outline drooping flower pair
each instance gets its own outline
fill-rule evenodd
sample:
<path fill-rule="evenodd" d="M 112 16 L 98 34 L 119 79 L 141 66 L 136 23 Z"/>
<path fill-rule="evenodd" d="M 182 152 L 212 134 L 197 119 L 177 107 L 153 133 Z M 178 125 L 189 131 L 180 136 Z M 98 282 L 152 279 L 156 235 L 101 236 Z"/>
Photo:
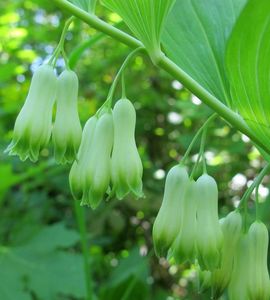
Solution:
<path fill-rule="evenodd" d="M 121 99 L 115 105 L 112 111 L 104 111 L 89 119 L 84 128 L 82 140 L 78 155 L 78 160 L 74 162 L 70 172 L 70 184 L 72 193 L 75 199 L 81 200 L 82 205 L 88 205 L 95 209 L 100 204 L 106 193 L 110 195 L 115 194 L 118 199 L 123 199 L 129 192 L 139 198 L 143 195 L 142 190 L 142 174 L 143 170 L 141 160 L 136 146 L 134 134 L 135 134 L 136 114 L 134 107 L 130 101 L 126 99 Z"/>
<path fill-rule="evenodd" d="M 205 173 L 195 181 L 189 177 L 185 167 L 181 166 L 176 166 L 169 171 L 166 181 L 164 198 L 153 228 L 153 236 L 155 248 L 158 255 L 165 256 L 168 249 L 177 262 L 193 261 L 197 258 L 202 270 L 211 270 L 219 266 L 220 262 L 220 253 L 223 241 L 223 236 L 218 219 L 218 193 L 216 184 L 214 179 Z"/>
<path fill-rule="evenodd" d="M 62 163 L 71 162 L 75 159 L 77 150 L 79 146 L 81 138 L 81 127 L 77 109 L 78 85 L 78 79 L 76 74 L 72 71 L 66 70 L 57 78 L 52 66 L 48 65 L 41 65 L 34 73 L 27 98 L 15 122 L 14 132 L 12 141 L 5 151 L 12 155 L 18 155 L 23 162 L 28 158 L 35 163 L 38 159 L 40 151 L 48 145 L 50 138 L 53 132 L 54 149 L 57 162 Z M 53 106 L 57 101 L 57 109 L 54 127 L 52 126 Z"/>

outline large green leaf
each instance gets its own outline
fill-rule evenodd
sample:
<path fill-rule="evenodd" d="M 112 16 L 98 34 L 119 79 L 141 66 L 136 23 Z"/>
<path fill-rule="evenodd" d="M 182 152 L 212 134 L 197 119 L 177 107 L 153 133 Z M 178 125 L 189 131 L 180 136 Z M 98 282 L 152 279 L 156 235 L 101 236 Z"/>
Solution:
<path fill-rule="evenodd" d="M 160 40 L 165 21 L 170 10 L 175 0 L 101 0 L 105 5 L 113 11 L 119 14 L 132 31 L 142 42 L 150 53 L 152 57 L 159 56 L 160 46 Z"/>
<path fill-rule="evenodd" d="M 246 1 L 247 0 L 184 0 L 176 2 L 170 14 L 162 37 L 163 45 L 168 56 L 171 59 L 188 74 L 210 92 L 223 102 L 230 105 L 229 86 L 225 71 L 225 54 L 226 44 L 232 29 Z"/>
<path fill-rule="evenodd" d="M 235 105 L 239 112 L 258 136 L 270 146 L 270 61 L 269 57 L 270 53 L 270 0 L 250 0 L 243 11 L 233 31 L 228 44 L 227 55 L 227 64 L 228 74 L 232 89 L 232 98 Z"/>
<path fill-rule="evenodd" d="M 10 248 L 0 247 L 0 298 L 4 300 L 32 300 L 31 293 L 34 293 L 39 300 L 46 300 L 59 299 L 59 295 L 64 295 L 82 298 L 85 296 L 85 286 L 83 266 L 83 260 L 81 255 L 63 250 L 65 248 L 72 246 L 78 242 L 79 236 L 77 232 L 67 229 L 61 224 L 57 224 L 52 226 L 46 227 L 33 237 L 24 245 Z"/>
<path fill-rule="evenodd" d="M 94 13 L 97 0 L 70 0 L 73 4 L 82 9 L 88 12 Z"/>

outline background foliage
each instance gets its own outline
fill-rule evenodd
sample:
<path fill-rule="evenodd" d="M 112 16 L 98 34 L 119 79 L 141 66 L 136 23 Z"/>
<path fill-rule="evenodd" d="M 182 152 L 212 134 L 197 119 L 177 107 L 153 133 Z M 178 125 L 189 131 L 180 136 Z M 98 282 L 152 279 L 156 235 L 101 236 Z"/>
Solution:
<path fill-rule="evenodd" d="M 25 99 L 32 74 L 36 67 L 50 56 L 57 44 L 63 23 L 68 16 L 59 11 L 50 1 L 13 0 L 0 3 L 0 203 L 1 210 L 0 225 L 0 298 L 6 300 L 21 300 L 84 299 L 85 291 L 83 260 L 73 200 L 69 191 L 68 180 L 69 166 L 57 166 L 52 158 L 51 148 L 43 149 L 40 161 L 36 164 L 20 162 L 17 158 L 7 156 L 2 153 L 10 140 L 15 119 Z M 181 158 L 194 135 L 211 111 L 179 83 L 153 67 L 148 57 L 137 57 L 126 75 L 128 97 L 137 107 L 137 122 L 136 137 L 144 167 L 144 190 L 146 197 L 140 200 L 129 199 L 104 203 L 95 211 L 85 208 L 89 246 L 90 268 L 94 282 L 94 286 L 98 299 L 137 299 L 209 299 L 209 296 L 197 295 L 194 271 L 190 265 L 169 265 L 167 260 L 155 258 L 151 237 L 152 224 L 160 206 L 164 185 L 165 172 Z M 80 78 L 79 108 L 82 124 L 103 103 L 114 76 L 129 51 L 126 47 L 98 33 L 77 20 L 68 35 L 66 49 L 71 58 L 71 63 Z M 220 192 L 220 216 L 226 215 L 236 205 L 247 186 L 264 163 L 258 153 L 251 145 L 246 137 L 240 135 L 221 120 L 217 120 L 210 128 L 207 145 L 207 157 L 210 174 L 216 178 Z M 261 201 L 261 213 L 266 215 L 269 177 L 260 188 Z M 110 22 L 120 21 L 117 16 L 98 6 L 97 14 Z M 195 160 L 199 145 L 195 146 L 190 163 Z M 57 66 L 59 73 L 63 67 L 63 61 L 59 60 Z M 249 206 L 251 215 L 254 207 L 252 199 Z"/>

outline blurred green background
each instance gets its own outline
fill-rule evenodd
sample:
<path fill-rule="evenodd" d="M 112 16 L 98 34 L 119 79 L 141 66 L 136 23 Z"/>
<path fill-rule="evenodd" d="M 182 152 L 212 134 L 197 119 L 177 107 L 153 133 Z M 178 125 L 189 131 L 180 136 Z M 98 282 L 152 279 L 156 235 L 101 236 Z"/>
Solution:
<path fill-rule="evenodd" d="M 69 166 L 59 166 L 55 164 L 50 147 L 43 150 L 38 163 L 22 162 L 16 157 L 9 157 L 3 153 L 11 138 L 15 119 L 25 99 L 33 71 L 44 61 L 48 59 L 57 45 L 64 22 L 69 16 L 59 10 L 51 1 L 10 0 L 0 3 L 0 209 L 0 300 L 50 300 L 85 299 L 86 291 L 84 263 L 75 206 L 69 190 L 68 180 Z M 209 299 L 209 294 L 199 296 L 196 291 L 196 278 L 192 265 L 169 265 L 165 259 L 158 259 L 154 253 L 151 235 L 152 225 L 161 203 L 166 172 L 182 157 L 193 136 L 212 112 L 179 83 L 153 66 L 147 57 L 137 57 L 129 68 L 126 74 L 127 93 L 137 110 L 136 140 L 144 166 L 144 190 L 146 197 L 140 200 L 128 199 L 121 201 L 112 200 L 105 202 L 95 211 L 85 208 L 78 211 L 85 216 L 87 236 L 87 253 L 89 257 L 89 267 L 97 300 L 138 300 Z M 129 52 L 128 48 L 90 28 L 77 19 L 67 35 L 66 50 L 71 59 L 71 63 L 80 80 L 79 108 L 82 125 L 101 106 L 106 97 L 114 76 Z M 236 206 L 241 196 L 264 162 L 246 137 L 241 135 L 218 118 L 209 128 L 206 153 L 209 173 L 217 179 L 220 192 L 220 216 L 224 216 Z M 267 210 L 269 205 L 267 200 L 269 180 L 267 176 L 260 188 L 261 213 L 269 224 Z M 99 5 L 96 13 L 110 23 L 120 22 L 119 17 L 107 11 Z M 200 148 L 198 143 L 193 150 L 190 162 L 191 167 Z M 60 58 L 57 64 L 58 73 L 63 69 L 64 63 Z M 250 217 L 252 217 L 255 203 L 250 199 Z"/>

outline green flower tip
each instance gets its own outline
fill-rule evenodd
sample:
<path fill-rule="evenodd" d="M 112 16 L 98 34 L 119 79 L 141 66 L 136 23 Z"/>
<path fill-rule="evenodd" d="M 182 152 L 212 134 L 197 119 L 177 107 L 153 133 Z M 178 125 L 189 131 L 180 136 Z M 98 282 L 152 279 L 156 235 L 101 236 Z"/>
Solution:
<path fill-rule="evenodd" d="M 39 156 L 40 150 L 44 148 L 48 144 L 51 134 L 52 110 L 56 95 L 57 87 L 57 79 L 52 67 L 48 65 L 41 65 L 34 73 L 27 98 L 16 120 L 14 129 L 13 138 L 10 144 L 5 151 L 11 155 L 18 155 L 24 162 L 28 157 L 31 161 L 36 162 Z"/>
<path fill-rule="evenodd" d="M 54 153 L 56 161 L 61 164 L 70 163 L 74 161 L 76 157 L 76 154 L 80 145 L 82 133 L 82 130 L 78 113 L 77 105 L 78 93 L 78 80 L 77 76 L 74 72 L 69 70 L 65 70 L 58 78 L 57 101 L 57 106 L 56 117 L 52 135 L 53 139 L 54 147 Z"/>

